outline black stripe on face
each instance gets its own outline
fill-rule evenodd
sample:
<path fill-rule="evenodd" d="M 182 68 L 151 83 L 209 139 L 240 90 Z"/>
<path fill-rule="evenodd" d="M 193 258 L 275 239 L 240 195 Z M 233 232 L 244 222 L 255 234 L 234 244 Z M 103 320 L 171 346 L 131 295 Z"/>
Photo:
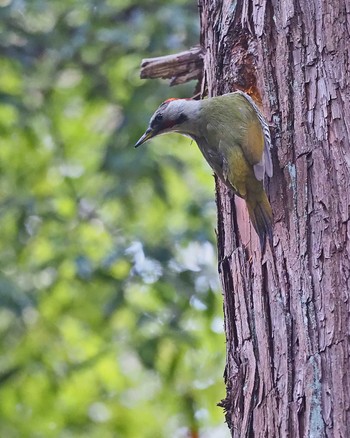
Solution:
<path fill-rule="evenodd" d="M 183 123 L 188 120 L 188 117 L 183 113 L 181 113 L 177 119 L 175 123 L 177 125 L 179 125 Z"/>
<path fill-rule="evenodd" d="M 157 129 L 161 128 L 161 127 L 163 123 L 163 115 L 160 113 L 158 113 L 152 121 L 151 124 L 151 128 L 153 129 Z"/>
<path fill-rule="evenodd" d="M 152 130 L 156 132 L 160 132 L 166 129 L 170 129 L 174 126 L 176 126 L 180 125 L 186 121 L 188 120 L 188 118 L 184 113 L 180 113 L 180 114 L 176 120 L 169 120 L 163 119 L 163 115 L 159 112 L 154 118 L 152 121 L 150 126 Z"/>

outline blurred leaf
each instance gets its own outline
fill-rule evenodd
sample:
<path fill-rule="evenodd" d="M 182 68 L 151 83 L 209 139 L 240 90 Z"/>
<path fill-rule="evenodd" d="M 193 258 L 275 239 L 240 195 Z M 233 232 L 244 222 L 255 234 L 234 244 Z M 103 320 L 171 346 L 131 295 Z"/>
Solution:
<path fill-rule="evenodd" d="M 179 436 L 183 430 L 212 430 L 223 422 L 223 414 L 215 405 L 225 395 L 222 377 L 225 349 L 222 327 L 222 306 L 217 279 L 214 240 L 215 215 L 214 186 L 211 172 L 194 144 L 180 136 L 161 137 L 137 150 L 132 147 L 143 132 L 154 109 L 171 94 L 180 97 L 191 96 L 196 84 L 189 84 L 170 90 L 166 83 L 159 81 L 141 81 L 138 76 L 141 59 L 183 50 L 198 43 L 198 21 L 196 5 L 182 0 L 155 0 L 144 2 L 113 0 L 51 0 L 5 0 L 0 3 L 0 290 L 0 435 L 5 437 L 101 437 L 146 437 Z M 224 436 L 221 428 L 216 436 Z"/>

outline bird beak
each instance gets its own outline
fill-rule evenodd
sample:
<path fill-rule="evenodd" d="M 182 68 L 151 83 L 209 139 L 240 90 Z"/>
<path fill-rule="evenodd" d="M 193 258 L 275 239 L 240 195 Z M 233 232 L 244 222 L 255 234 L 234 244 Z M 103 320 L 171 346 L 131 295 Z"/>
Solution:
<path fill-rule="evenodd" d="M 135 145 L 135 148 L 139 147 L 141 145 L 150 139 L 155 136 L 155 131 L 150 128 L 149 127 L 146 131 L 138 141 Z"/>

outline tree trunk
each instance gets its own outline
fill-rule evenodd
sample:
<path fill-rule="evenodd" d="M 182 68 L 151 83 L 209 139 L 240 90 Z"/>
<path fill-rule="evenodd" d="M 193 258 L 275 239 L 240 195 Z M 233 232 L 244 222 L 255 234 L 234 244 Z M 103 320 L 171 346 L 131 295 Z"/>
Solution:
<path fill-rule="evenodd" d="M 261 256 L 258 239 L 250 225 L 244 201 L 237 198 L 232 200 L 221 183 L 217 182 L 219 271 L 224 292 L 225 329 L 227 338 L 226 399 L 222 401 L 233 437 L 350 437 L 349 289 L 350 267 L 349 235 L 350 165 L 350 58 L 350 3 L 342 0 L 284 0 L 229 1 L 199 0 L 202 44 L 205 51 L 203 89 L 210 95 L 217 95 L 239 89 L 251 92 L 257 101 L 262 100 L 262 110 L 272 125 L 274 174 L 267 187 L 274 214 L 274 230 L 273 249 L 268 246 L 265 253 Z"/>

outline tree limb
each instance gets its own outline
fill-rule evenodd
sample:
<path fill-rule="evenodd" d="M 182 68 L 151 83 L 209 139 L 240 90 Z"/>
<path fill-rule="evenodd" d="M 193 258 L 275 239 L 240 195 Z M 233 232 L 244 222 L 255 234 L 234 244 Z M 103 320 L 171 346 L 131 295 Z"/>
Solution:
<path fill-rule="evenodd" d="M 142 59 L 140 76 L 142 80 L 148 78 L 152 79 L 156 78 L 171 79 L 170 86 L 186 83 L 191 80 L 201 79 L 203 68 L 203 53 L 202 48 L 197 46 L 186 51 L 175 54 L 152 58 Z"/>

